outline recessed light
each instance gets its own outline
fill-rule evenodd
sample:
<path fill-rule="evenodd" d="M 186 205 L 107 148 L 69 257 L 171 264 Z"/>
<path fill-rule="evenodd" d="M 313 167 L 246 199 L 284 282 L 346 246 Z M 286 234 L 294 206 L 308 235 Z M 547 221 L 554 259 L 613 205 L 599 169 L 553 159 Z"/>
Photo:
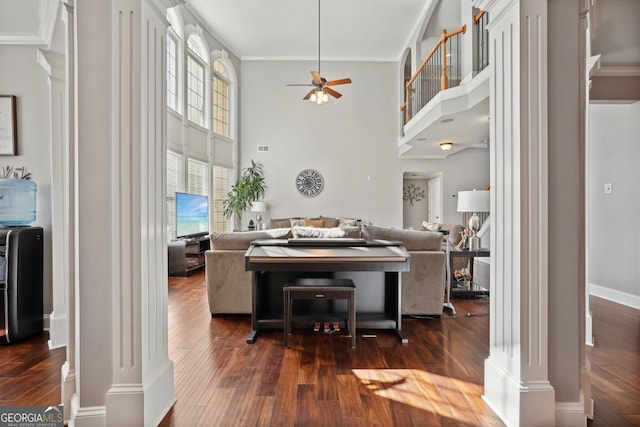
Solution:
<path fill-rule="evenodd" d="M 447 118 L 442 120 L 441 119 L 441 123 L 449 123 L 454 121 L 454 119 L 452 118 Z"/>

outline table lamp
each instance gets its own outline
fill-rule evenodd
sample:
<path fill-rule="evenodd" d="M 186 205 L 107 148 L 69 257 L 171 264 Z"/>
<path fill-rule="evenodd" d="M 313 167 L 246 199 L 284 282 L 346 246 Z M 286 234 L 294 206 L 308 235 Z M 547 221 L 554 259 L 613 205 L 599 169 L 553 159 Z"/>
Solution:
<path fill-rule="evenodd" d="M 480 249 L 480 238 L 476 235 L 481 226 L 480 219 L 477 214 L 480 212 L 490 212 L 490 194 L 489 190 L 473 190 L 471 191 L 459 191 L 457 209 L 458 212 L 469 212 L 473 213 L 468 222 L 468 226 L 472 234 L 470 236 L 468 246 L 469 250 L 476 250 Z"/>
<path fill-rule="evenodd" d="M 252 212 L 256 212 L 256 228 L 257 230 L 261 230 L 263 229 L 262 218 L 263 220 L 262 213 L 267 211 L 266 210 L 266 202 L 262 201 L 256 201 L 252 203 L 251 210 Z"/>

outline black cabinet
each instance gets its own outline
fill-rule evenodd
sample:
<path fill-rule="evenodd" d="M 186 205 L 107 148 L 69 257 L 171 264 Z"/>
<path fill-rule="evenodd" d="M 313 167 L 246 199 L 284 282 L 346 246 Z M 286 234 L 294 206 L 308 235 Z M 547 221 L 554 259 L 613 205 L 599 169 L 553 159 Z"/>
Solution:
<path fill-rule="evenodd" d="M 42 332 L 43 328 L 43 229 L 39 227 L 9 227 L 0 229 L 0 295 L 0 329 L 3 335 L 0 335 L 0 343 L 6 344 L 20 341 Z"/>
<path fill-rule="evenodd" d="M 205 258 L 204 254 L 210 247 L 210 241 L 209 237 L 202 237 L 200 238 L 195 238 L 172 241 L 168 243 L 168 272 L 169 276 L 188 276 L 195 272 L 204 268 L 205 262 Z"/>

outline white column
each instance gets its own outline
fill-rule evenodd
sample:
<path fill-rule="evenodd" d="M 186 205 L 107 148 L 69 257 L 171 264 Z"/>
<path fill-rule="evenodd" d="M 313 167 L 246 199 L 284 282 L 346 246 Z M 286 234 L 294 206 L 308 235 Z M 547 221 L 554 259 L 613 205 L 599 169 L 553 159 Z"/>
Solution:
<path fill-rule="evenodd" d="M 490 354 L 485 364 L 485 400 L 509 426 L 586 426 L 581 378 L 584 337 L 584 153 L 584 81 L 580 78 L 584 71 L 579 1 L 517 0 L 490 0 L 483 3 L 491 15 L 490 31 L 491 79 L 491 151 L 492 217 L 496 226 L 491 229 L 492 248 L 491 279 L 496 286 L 491 295 Z"/>
<path fill-rule="evenodd" d="M 75 188 L 76 224 L 76 390 L 78 407 L 70 426 L 156 426 L 174 402 L 173 389 L 173 364 L 168 357 L 167 333 L 168 323 L 165 192 L 166 158 L 165 47 L 166 25 L 164 2 L 149 0 L 114 0 L 110 2 L 81 2 L 75 6 L 76 38 L 76 126 L 75 165 L 77 178 Z"/>
<path fill-rule="evenodd" d="M 583 256 L 582 262 L 583 266 L 583 275 L 580 279 L 583 284 L 580 290 L 580 298 L 585 302 L 581 335 L 584 339 L 585 345 L 580 345 L 580 387 L 583 394 L 584 405 L 583 412 L 589 419 L 593 419 L 593 401 L 591 395 L 591 374 L 590 363 L 586 356 L 586 345 L 593 345 L 591 315 L 589 305 L 589 298 L 588 285 L 589 281 L 587 260 L 588 256 L 588 193 L 587 189 L 588 175 L 588 149 L 589 77 L 590 69 L 588 65 L 590 54 L 589 6 L 592 0 L 580 0 L 579 17 L 579 63 L 582 70 L 579 81 L 581 89 L 580 94 L 580 126 L 579 133 L 581 170 L 581 181 L 580 185 L 582 189 L 581 208 L 582 213 L 581 222 L 583 240 L 582 244 Z"/>
<path fill-rule="evenodd" d="M 75 319 L 73 333 L 74 347 L 75 393 L 73 397 L 69 425 L 76 427 L 106 426 L 105 392 L 111 385 L 112 342 L 120 339 L 111 326 L 111 309 L 112 305 L 111 290 L 113 280 L 111 253 L 111 220 L 112 214 L 110 176 L 110 148 L 112 144 L 110 124 L 111 84 L 111 53 L 109 16 L 110 12 L 109 2 L 76 2 L 73 9 L 74 25 L 74 135 L 74 174 L 77 178 L 74 183 L 74 273 Z"/>
<path fill-rule="evenodd" d="M 50 95 L 52 158 L 51 170 L 52 210 L 52 224 L 51 237 L 52 257 L 55 261 L 52 266 L 52 281 L 53 309 L 49 317 L 49 348 L 53 349 L 66 346 L 68 339 L 68 303 L 69 297 L 68 274 L 69 260 L 67 248 L 68 244 L 67 216 L 68 208 L 63 202 L 65 194 L 64 180 L 65 170 L 63 160 L 67 138 L 68 108 L 67 110 L 66 67 L 64 54 L 46 50 L 38 50 L 38 62 L 46 71 L 49 79 Z"/>
<path fill-rule="evenodd" d="M 556 426 L 586 426 L 585 406 L 581 370 L 584 365 L 585 325 L 585 197 L 584 114 L 586 106 L 585 90 L 586 86 L 585 34 L 586 28 L 580 0 L 548 1 L 549 37 L 548 55 L 549 95 L 548 103 L 549 165 L 549 263 L 549 379 L 555 390 L 556 410 Z"/>
<path fill-rule="evenodd" d="M 62 170 L 62 196 L 53 200 L 54 220 L 54 229 L 60 225 L 55 218 L 55 212 L 62 208 L 63 247 L 57 249 L 62 251 L 60 257 L 62 266 L 63 284 L 67 297 L 67 327 L 66 360 L 61 369 L 61 399 L 65 407 L 65 422 L 72 418 L 77 410 L 76 388 L 75 365 L 76 350 L 75 345 L 76 316 L 75 297 L 75 261 L 76 257 L 75 248 L 75 205 L 74 201 L 75 177 L 75 159 L 74 148 L 76 143 L 75 138 L 75 81 L 74 77 L 75 69 L 75 43 L 74 0 L 63 1 L 64 10 L 62 14 L 62 19 L 65 24 L 65 117 L 66 121 L 63 131 L 63 141 L 61 149 L 58 155 L 52 156 L 52 171 Z M 54 254 L 54 259 L 58 259 L 58 255 Z M 56 288 L 54 283 L 54 293 Z"/>
<path fill-rule="evenodd" d="M 491 265 L 490 354 L 485 363 L 485 400 L 509 426 L 555 426 L 555 405 L 554 390 L 548 379 L 548 264 L 547 260 L 548 246 L 547 71 L 547 0 L 498 0 L 490 8 L 477 6 L 489 11 L 491 18 L 490 28 L 491 106 L 490 142 L 491 212 L 495 227 L 491 228 Z"/>
<path fill-rule="evenodd" d="M 122 302 L 113 306 L 112 315 L 113 331 L 124 331 L 113 349 L 113 383 L 106 396 L 108 425 L 117 426 L 127 425 L 136 419 L 135 425 L 157 425 L 173 403 L 173 364 L 168 358 L 167 335 L 167 274 L 166 221 L 164 197 L 166 193 L 166 121 L 165 84 L 166 20 L 163 12 L 151 2 L 122 0 L 112 2 L 112 81 L 114 85 L 112 93 L 112 195 L 113 211 L 119 213 L 113 218 L 112 243 L 113 270 L 115 282 L 112 291 L 113 300 Z"/>

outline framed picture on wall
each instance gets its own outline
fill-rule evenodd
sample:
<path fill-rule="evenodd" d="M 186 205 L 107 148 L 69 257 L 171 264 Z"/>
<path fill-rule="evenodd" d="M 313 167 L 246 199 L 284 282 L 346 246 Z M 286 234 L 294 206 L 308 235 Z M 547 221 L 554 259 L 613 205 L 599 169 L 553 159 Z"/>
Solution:
<path fill-rule="evenodd" d="M 0 95 L 0 155 L 17 155 L 17 124 L 16 101 L 16 96 L 10 95 Z"/>

